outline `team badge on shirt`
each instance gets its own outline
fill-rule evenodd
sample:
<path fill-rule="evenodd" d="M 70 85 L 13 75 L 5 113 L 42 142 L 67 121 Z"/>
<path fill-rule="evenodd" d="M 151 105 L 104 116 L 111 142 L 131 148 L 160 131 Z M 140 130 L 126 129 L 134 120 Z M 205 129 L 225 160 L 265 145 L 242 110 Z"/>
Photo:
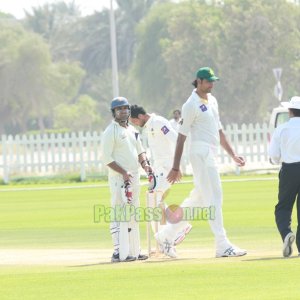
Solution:
<path fill-rule="evenodd" d="M 202 104 L 200 107 L 201 111 L 203 112 L 207 111 L 207 106 L 206 108 L 205 104 Z"/>
<path fill-rule="evenodd" d="M 161 130 L 165 136 L 169 131 L 169 128 L 168 130 L 167 126 L 163 126 L 161 129 Z"/>

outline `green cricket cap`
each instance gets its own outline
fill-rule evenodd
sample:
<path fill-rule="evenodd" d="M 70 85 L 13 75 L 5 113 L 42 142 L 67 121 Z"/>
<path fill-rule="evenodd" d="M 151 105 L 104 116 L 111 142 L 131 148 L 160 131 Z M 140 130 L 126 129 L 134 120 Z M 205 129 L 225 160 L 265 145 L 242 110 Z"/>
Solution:
<path fill-rule="evenodd" d="M 219 80 L 220 79 L 216 76 L 215 76 L 214 72 L 211 68 L 207 67 L 203 67 L 199 69 L 196 74 L 196 77 L 200 79 L 205 79 L 211 82 Z"/>

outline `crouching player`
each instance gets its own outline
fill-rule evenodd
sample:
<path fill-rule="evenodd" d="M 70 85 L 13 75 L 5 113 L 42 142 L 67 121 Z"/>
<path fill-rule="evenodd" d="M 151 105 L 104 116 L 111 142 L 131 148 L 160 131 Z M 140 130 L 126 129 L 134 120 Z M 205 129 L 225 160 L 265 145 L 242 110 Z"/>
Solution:
<path fill-rule="evenodd" d="M 173 128 L 168 120 L 160 116 L 153 113 L 151 114 L 147 113 L 143 107 L 136 105 L 132 105 L 131 108 L 130 122 L 137 126 L 141 127 L 143 130 L 143 137 L 145 137 L 150 150 L 153 162 L 153 168 L 157 183 L 155 187 L 155 191 L 161 191 L 164 198 L 171 185 L 168 181 L 167 178 L 169 171 L 172 167 L 178 133 Z M 185 227 L 176 233 L 175 241 L 173 245 L 167 245 L 162 250 L 167 255 L 171 257 L 177 257 L 175 246 L 184 240 L 185 236 L 189 233 L 192 228 L 191 224 L 187 223 Z M 153 201 L 153 206 L 158 206 L 160 203 L 154 203 L 154 199 L 149 199 Z M 159 225 L 158 231 L 160 231 L 164 225 Z M 153 198 L 154 198 L 154 193 L 148 195 Z M 154 226 L 151 227 L 155 232 Z"/>

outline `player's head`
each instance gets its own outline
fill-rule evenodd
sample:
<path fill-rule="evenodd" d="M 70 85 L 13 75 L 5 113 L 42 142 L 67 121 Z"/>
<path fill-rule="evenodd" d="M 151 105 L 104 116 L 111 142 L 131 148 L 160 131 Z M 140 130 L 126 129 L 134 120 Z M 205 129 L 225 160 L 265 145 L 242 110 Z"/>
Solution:
<path fill-rule="evenodd" d="M 117 122 L 127 122 L 128 119 L 130 115 L 130 105 L 128 101 L 125 97 L 115 97 L 111 102 L 111 108 L 112 114 L 114 118 Z"/>
<path fill-rule="evenodd" d="M 179 109 L 175 109 L 173 112 L 173 117 L 175 120 L 179 120 L 181 116 L 181 111 Z"/>
<path fill-rule="evenodd" d="M 141 127 L 143 127 L 147 121 L 147 114 L 145 110 L 142 106 L 134 105 L 132 105 L 131 108 L 130 122 L 135 125 Z"/>
<path fill-rule="evenodd" d="M 289 113 L 290 117 L 300 117 L 300 97 L 298 96 L 293 96 L 290 100 L 289 102 L 282 102 L 282 104 L 283 106 L 288 108 L 289 109 Z"/>
<path fill-rule="evenodd" d="M 213 86 L 213 83 L 219 79 L 216 75 L 215 77 L 214 71 L 209 67 L 201 67 L 196 73 L 196 78 L 192 83 L 197 89 L 198 85 L 199 85 L 203 86 L 204 92 L 210 92 Z"/>

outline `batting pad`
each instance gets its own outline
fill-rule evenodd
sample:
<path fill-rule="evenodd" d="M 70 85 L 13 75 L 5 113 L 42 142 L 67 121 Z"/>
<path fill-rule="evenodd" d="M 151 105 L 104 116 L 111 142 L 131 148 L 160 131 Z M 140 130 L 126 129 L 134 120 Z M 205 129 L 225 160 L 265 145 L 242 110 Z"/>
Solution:
<path fill-rule="evenodd" d="M 120 223 L 118 222 L 112 222 L 110 225 L 110 230 L 112 238 L 114 249 L 115 252 L 119 252 L 119 239 L 120 227 Z"/>
<path fill-rule="evenodd" d="M 128 226 L 128 222 L 120 222 L 119 242 L 119 256 L 121 261 L 123 261 L 128 257 L 129 253 L 129 241 Z"/>
<path fill-rule="evenodd" d="M 131 256 L 138 257 L 140 253 L 140 238 L 139 225 L 132 217 L 132 219 L 129 224 L 129 228 L 130 228 L 128 233 L 129 237 L 129 253 Z"/>

